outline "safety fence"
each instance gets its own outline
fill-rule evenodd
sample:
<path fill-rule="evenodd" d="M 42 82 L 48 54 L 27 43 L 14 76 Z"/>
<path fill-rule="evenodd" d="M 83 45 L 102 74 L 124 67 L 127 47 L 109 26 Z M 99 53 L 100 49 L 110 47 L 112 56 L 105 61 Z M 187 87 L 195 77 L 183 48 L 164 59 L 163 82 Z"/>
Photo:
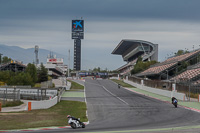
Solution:
<path fill-rule="evenodd" d="M 179 92 L 185 93 L 186 95 L 186 96 L 190 94 L 188 93 L 192 93 L 194 95 L 198 96 L 199 93 L 200 95 L 200 85 L 195 85 L 191 83 L 193 82 L 189 81 L 179 82 L 172 81 L 168 81 L 154 80 L 144 79 L 136 77 L 126 77 L 126 79 L 135 83 L 142 84 L 145 86 L 152 87 L 152 88 L 156 88 L 164 90 L 172 91 L 173 87 L 173 86 L 171 85 L 176 84 L 176 88 L 175 89 Z"/>
<path fill-rule="evenodd" d="M 28 89 L 16 88 L 0 88 L 0 98 L 9 99 L 14 99 L 18 98 L 16 99 L 32 100 L 46 100 L 50 98 L 52 98 L 56 96 L 57 96 L 57 94 L 58 90 L 56 89 L 49 89 L 41 88 L 43 89 L 39 88 Z M 15 95 L 10 95 L 13 94 L 13 91 Z"/>
<path fill-rule="evenodd" d="M 7 101 L 9 98 L 9 100 L 18 101 L 20 100 L 20 90 L 15 90 L 17 89 L 10 90 L 6 89 L 4 90 L 0 90 L 0 98 L 4 100 L 2 101 Z"/>

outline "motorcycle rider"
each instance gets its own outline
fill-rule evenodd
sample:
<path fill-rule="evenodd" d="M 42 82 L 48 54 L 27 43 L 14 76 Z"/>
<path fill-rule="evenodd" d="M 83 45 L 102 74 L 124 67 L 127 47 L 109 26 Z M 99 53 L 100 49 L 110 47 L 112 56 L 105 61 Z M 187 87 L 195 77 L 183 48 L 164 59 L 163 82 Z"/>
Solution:
<path fill-rule="evenodd" d="M 172 105 L 175 101 L 178 102 L 178 100 L 174 97 L 172 97 Z"/>
<path fill-rule="evenodd" d="M 82 122 L 78 119 L 72 116 L 68 115 L 67 116 L 68 119 L 72 118 L 72 120 L 76 120 L 80 123 Z"/>
<path fill-rule="evenodd" d="M 122 85 L 118 84 L 118 88 L 120 88 L 120 86 Z"/>

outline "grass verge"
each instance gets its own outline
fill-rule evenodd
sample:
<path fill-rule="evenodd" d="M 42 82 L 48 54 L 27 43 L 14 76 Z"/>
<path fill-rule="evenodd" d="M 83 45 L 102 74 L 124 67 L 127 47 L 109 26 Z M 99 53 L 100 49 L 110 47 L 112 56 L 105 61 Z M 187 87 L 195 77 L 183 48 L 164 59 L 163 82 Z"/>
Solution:
<path fill-rule="evenodd" d="M 84 86 L 81 85 L 73 81 L 69 80 L 67 81 L 71 82 L 71 86 L 70 90 L 84 90 Z"/>
<path fill-rule="evenodd" d="M 0 130 L 4 130 L 21 129 L 33 128 L 40 127 L 59 126 L 64 126 L 68 125 L 67 120 L 67 116 L 68 114 L 75 117 L 79 118 L 84 122 L 88 121 L 88 120 L 86 116 L 86 108 L 87 110 L 86 104 L 85 102 L 71 101 L 62 101 L 60 102 L 54 106 L 48 109 L 37 110 L 33 110 L 28 112 L 23 111 L 25 112 L 6 113 L 0 113 Z"/>
<path fill-rule="evenodd" d="M 6 101 L 0 100 L 1 104 L 2 102 L 2 107 L 11 107 L 18 106 L 24 103 L 20 101 Z"/>
<path fill-rule="evenodd" d="M 114 79 L 110 79 L 115 82 L 117 82 L 115 83 L 122 85 L 120 86 L 131 88 L 135 88 L 135 87 L 131 85 L 124 82 L 125 81 Z"/>

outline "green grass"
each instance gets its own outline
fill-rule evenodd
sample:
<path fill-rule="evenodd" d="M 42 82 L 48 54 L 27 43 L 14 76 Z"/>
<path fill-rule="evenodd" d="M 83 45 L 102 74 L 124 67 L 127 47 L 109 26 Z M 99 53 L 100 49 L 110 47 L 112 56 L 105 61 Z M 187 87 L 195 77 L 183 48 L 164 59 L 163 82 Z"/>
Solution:
<path fill-rule="evenodd" d="M 67 81 L 71 82 L 71 86 L 70 90 L 84 90 L 84 86 L 81 85 L 77 83 L 70 80 Z"/>
<path fill-rule="evenodd" d="M 56 105 L 48 109 L 37 110 L 33 110 L 28 112 L 27 111 L 11 113 L 0 113 L 0 130 L 4 130 L 21 129 L 34 128 L 39 127 L 58 126 L 64 126 L 68 125 L 67 116 L 68 114 L 75 117 L 79 118 L 84 122 L 88 121 L 87 117 L 86 116 L 86 108 L 87 110 L 86 104 L 85 102 L 71 101 L 61 101 Z"/>
<path fill-rule="evenodd" d="M 66 91 L 68 92 L 64 92 L 62 95 L 62 97 L 83 97 L 84 99 L 84 92 L 80 92 L 70 91 Z"/>
<path fill-rule="evenodd" d="M 11 107 L 18 106 L 24 103 L 20 101 L 6 101 L 0 100 L 0 101 L 2 105 L 2 107 Z"/>
<path fill-rule="evenodd" d="M 132 88 L 136 88 L 135 87 L 131 85 L 124 82 L 125 81 L 114 79 L 110 79 L 113 81 L 119 84 L 124 87 Z"/>

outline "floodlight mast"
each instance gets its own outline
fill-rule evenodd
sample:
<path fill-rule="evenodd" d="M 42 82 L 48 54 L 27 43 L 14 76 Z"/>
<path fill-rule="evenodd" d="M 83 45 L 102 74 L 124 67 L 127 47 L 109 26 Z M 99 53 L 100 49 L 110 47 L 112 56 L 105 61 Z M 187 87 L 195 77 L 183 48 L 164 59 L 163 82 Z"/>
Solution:
<path fill-rule="evenodd" d="M 39 63 L 38 55 L 39 47 L 37 44 L 35 47 L 35 52 L 34 50 L 35 54 L 35 65 L 38 65 Z"/>

